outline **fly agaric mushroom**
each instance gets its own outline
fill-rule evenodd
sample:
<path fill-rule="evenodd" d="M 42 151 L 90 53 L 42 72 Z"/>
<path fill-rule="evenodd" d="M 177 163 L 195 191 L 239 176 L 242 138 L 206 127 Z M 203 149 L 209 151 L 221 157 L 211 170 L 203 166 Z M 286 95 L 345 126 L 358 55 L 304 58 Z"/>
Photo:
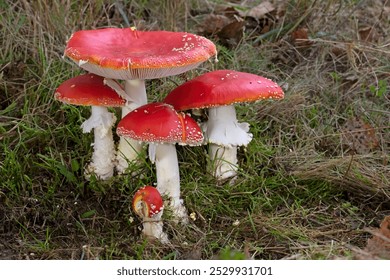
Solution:
<path fill-rule="evenodd" d="M 182 199 L 180 199 L 180 179 L 178 162 L 175 144 L 186 145 L 201 145 L 203 141 L 203 135 L 201 130 L 195 120 L 183 113 L 179 113 L 170 105 L 162 103 L 151 103 L 133 110 L 118 123 L 117 130 L 118 135 L 128 138 L 149 143 L 149 156 L 151 160 L 156 165 L 157 185 L 157 190 L 163 195 L 167 195 L 170 199 L 170 205 L 176 218 L 184 223 L 188 221 L 188 217 Z"/>
<path fill-rule="evenodd" d="M 148 237 L 155 238 L 159 240 L 163 243 L 167 243 L 168 239 L 167 235 L 163 231 L 163 223 L 161 219 L 163 212 L 164 205 L 163 204 L 163 200 L 158 190 L 151 186 L 144 186 L 138 190 L 135 194 L 133 198 L 132 205 L 134 211 L 138 216 L 142 218 L 143 222 L 143 234 Z"/>
<path fill-rule="evenodd" d="M 209 153 L 211 161 L 213 165 L 212 170 L 214 176 L 220 181 L 236 176 L 238 167 L 237 164 L 237 146 L 247 146 L 252 139 L 252 134 L 248 133 L 249 129 L 249 123 L 238 123 L 234 106 L 235 103 L 250 102 L 266 99 L 280 99 L 284 97 L 282 89 L 274 82 L 266 78 L 253 74 L 228 70 L 218 70 L 201 75 L 179 86 L 166 96 L 164 102 L 173 105 L 176 110 L 180 111 L 192 109 L 197 109 L 208 108 L 208 122 L 202 125 L 205 136 L 205 140 L 209 143 Z"/>
<path fill-rule="evenodd" d="M 134 109 L 147 103 L 147 99 L 144 80 L 176 75 L 193 69 L 212 56 L 216 55 L 216 46 L 209 40 L 200 36 L 183 32 L 153 31 L 138 31 L 134 28 L 107 28 L 95 30 L 84 30 L 75 32 L 67 43 L 65 54 L 82 68 L 88 71 L 108 78 L 125 80 L 125 93 L 124 98 L 128 101 L 127 106 L 122 109 L 122 118 Z M 118 162 L 117 169 L 121 174 L 128 166 L 128 161 L 135 160 L 142 147 L 138 141 L 127 142 L 121 137 L 118 148 Z"/>
<path fill-rule="evenodd" d="M 92 172 L 99 178 L 104 180 L 113 176 L 115 155 L 115 151 L 113 139 L 112 128 L 116 120 L 115 115 L 108 111 L 107 107 L 119 107 L 124 106 L 126 101 L 122 98 L 110 87 L 105 84 L 105 78 L 92 74 L 85 74 L 70 79 L 62 83 L 56 90 L 54 95 L 56 99 L 65 103 L 76 105 L 88 106 L 92 106 L 92 114 L 81 126 L 84 133 L 89 133 L 93 128 L 94 132 L 94 150 L 91 162 L 85 171 L 88 178 Z M 119 83 L 117 86 L 120 87 Z"/>

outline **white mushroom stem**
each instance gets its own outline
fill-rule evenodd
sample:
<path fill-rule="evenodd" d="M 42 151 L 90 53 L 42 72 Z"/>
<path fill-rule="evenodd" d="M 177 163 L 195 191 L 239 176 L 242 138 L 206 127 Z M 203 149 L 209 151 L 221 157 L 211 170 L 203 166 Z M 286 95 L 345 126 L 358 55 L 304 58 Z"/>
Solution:
<path fill-rule="evenodd" d="M 146 93 L 145 84 L 144 80 L 125 80 L 125 94 L 121 96 L 127 100 L 127 105 L 122 108 L 122 118 L 130 112 L 135 109 L 147 103 L 147 98 Z M 119 173 L 123 173 L 128 167 L 130 162 L 135 161 L 142 150 L 142 143 L 138 141 L 122 137 L 120 138 L 117 150 L 117 164 L 116 168 Z"/>
<path fill-rule="evenodd" d="M 163 223 L 161 219 L 163 211 L 161 211 L 161 212 L 157 214 L 150 218 L 146 217 L 143 218 L 143 230 L 142 232 L 145 236 L 150 238 L 159 240 L 160 242 L 164 244 L 168 243 L 168 238 L 167 234 L 163 231 Z"/>
<path fill-rule="evenodd" d="M 94 149 L 91 162 L 84 172 L 88 179 L 93 172 L 99 179 L 106 180 L 113 176 L 115 154 L 115 150 L 112 131 L 112 127 L 116 121 L 115 114 L 108 112 L 108 108 L 101 106 L 92 106 L 92 113 L 89 119 L 86 120 L 81 126 L 84 133 L 89 133 L 93 128 L 94 132 L 94 141 L 93 145 Z"/>
<path fill-rule="evenodd" d="M 222 181 L 226 179 L 236 177 L 238 168 L 237 161 L 237 146 L 227 147 L 221 146 L 211 143 L 209 145 L 209 157 L 210 155 L 213 176 L 217 178 L 218 181 Z"/>
<path fill-rule="evenodd" d="M 237 146 L 247 146 L 252 139 L 252 134 L 248 133 L 249 129 L 249 123 L 239 123 L 237 120 L 234 105 L 230 105 L 228 106 L 224 106 L 209 108 L 208 111 L 208 119 L 207 123 L 201 125 L 204 131 L 205 139 L 209 144 L 209 153 L 212 172 L 218 181 L 222 181 L 236 176 L 238 167 L 237 162 Z"/>
<path fill-rule="evenodd" d="M 169 198 L 169 206 L 172 210 L 176 222 L 188 223 L 188 218 L 187 211 L 180 196 L 180 178 L 178 162 L 175 144 L 170 144 L 166 143 L 158 144 L 151 143 L 149 146 L 149 156 L 151 161 L 155 163 L 156 167 L 157 183 L 157 190 L 163 195 L 167 195 Z"/>

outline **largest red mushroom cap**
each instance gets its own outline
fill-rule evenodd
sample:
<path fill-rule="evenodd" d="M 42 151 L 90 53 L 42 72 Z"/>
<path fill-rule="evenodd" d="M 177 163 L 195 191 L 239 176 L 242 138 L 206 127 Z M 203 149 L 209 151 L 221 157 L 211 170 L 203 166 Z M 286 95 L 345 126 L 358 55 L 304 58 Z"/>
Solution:
<path fill-rule="evenodd" d="M 274 82 L 269 79 L 253 74 L 228 70 L 218 70 L 201 75 L 183 84 L 176 88 L 165 98 L 164 102 L 173 105 L 176 110 L 185 110 L 199 108 L 206 108 L 232 104 L 242 102 L 250 102 L 262 99 L 279 99 L 284 97 L 283 90 Z"/>
<path fill-rule="evenodd" d="M 141 141 L 148 142 L 175 143 L 193 145 L 201 145 L 203 140 L 203 135 L 201 130 L 195 120 L 183 113 L 179 113 L 170 105 L 156 102 L 158 103 L 152 103 L 139 107 L 128 114 L 118 123 L 117 130 L 118 135 Z"/>
<path fill-rule="evenodd" d="M 105 29 L 77 31 L 72 35 L 67 44 L 65 51 L 65 55 L 72 59 L 82 67 L 88 71 L 105 77 L 128 80 L 133 79 L 148 79 L 159 78 L 167 76 L 176 75 L 197 67 L 201 63 L 216 54 L 216 47 L 211 41 L 203 37 L 188 33 L 180 32 L 156 31 L 138 31 L 132 28 L 105 28 Z"/>
<path fill-rule="evenodd" d="M 126 100 L 120 97 L 115 90 L 108 86 L 104 82 L 104 78 L 93 74 L 84 74 L 70 79 L 62 83 L 56 90 L 54 95 L 56 99 L 66 103 L 76 105 L 93 106 L 97 106 L 120 107 L 125 105 Z"/>

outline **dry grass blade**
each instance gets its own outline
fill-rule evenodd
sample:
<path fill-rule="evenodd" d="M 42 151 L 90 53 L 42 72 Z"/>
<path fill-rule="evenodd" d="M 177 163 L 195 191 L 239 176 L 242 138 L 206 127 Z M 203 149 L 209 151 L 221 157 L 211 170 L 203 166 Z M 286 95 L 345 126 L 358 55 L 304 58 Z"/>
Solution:
<path fill-rule="evenodd" d="M 349 192 L 359 197 L 369 200 L 375 201 L 380 204 L 390 204 L 390 166 L 381 164 L 384 159 L 380 157 L 374 158 L 370 155 L 361 156 L 353 155 L 340 158 L 336 158 L 324 160 L 318 160 L 318 158 L 302 158 L 302 162 L 296 162 L 295 168 L 291 171 L 291 175 L 295 176 L 298 180 L 321 180 L 329 182 L 337 186 L 341 189 Z"/>

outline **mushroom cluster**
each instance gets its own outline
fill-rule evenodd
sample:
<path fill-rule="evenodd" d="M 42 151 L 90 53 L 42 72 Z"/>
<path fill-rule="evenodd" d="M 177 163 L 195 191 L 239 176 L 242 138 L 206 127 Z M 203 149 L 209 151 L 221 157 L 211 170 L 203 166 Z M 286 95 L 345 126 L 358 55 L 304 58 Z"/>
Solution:
<path fill-rule="evenodd" d="M 184 32 L 154 31 L 139 31 L 134 28 L 106 28 L 95 30 L 83 30 L 75 32 L 68 41 L 65 50 L 65 55 L 87 71 L 106 78 L 124 80 L 124 91 L 118 91 L 127 102 L 122 109 L 122 118 L 133 110 L 147 103 L 147 98 L 145 86 L 145 80 L 177 75 L 195 68 L 211 57 L 216 55 L 216 46 L 209 40 L 201 36 Z M 120 138 L 118 148 L 116 168 L 119 173 L 123 173 L 128 168 L 128 163 L 135 160 L 143 147 L 139 141 Z"/>
<path fill-rule="evenodd" d="M 175 144 L 192 146 L 208 144 L 211 172 L 219 182 L 236 177 L 238 168 L 237 162 L 237 147 L 248 145 L 253 136 L 249 131 L 249 124 L 237 120 L 234 103 L 251 102 L 263 99 L 283 99 L 283 91 L 277 84 L 266 78 L 257 75 L 230 70 L 222 70 L 209 72 L 184 83 L 171 91 L 162 102 L 147 103 L 145 81 L 179 74 L 192 69 L 216 54 L 216 47 L 212 42 L 201 36 L 183 32 L 153 31 L 138 31 L 133 28 L 107 28 L 97 30 L 86 30 L 75 32 L 66 44 L 65 55 L 89 73 L 72 78 L 61 84 L 55 92 L 55 98 L 66 103 L 93 107 L 91 117 L 82 124 L 83 132 L 94 130 L 94 150 L 91 161 L 85 172 L 88 179 L 93 173 L 98 178 L 104 180 L 111 178 L 116 171 L 120 174 L 126 173 L 130 162 L 135 162 L 145 143 L 149 145 L 149 160 L 155 164 L 157 181 L 156 187 L 146 186 L 136 192 L 133 199 L 133 208 L 135 213 L 143 219 L 143 234 L 165 243 L 169 240 L 163 229 L 162 217 L 164 205 L 171 208 L 174 222 L 188 223 L 188 216 L 180 192 L 180 174 Z M 199 125 L 188 113 L 182 111 L 208 108 L 208 121 Z M 120 138 L 116 150 L 112 130 L 116 122 L 116 116 L 106 107 L 121 107 L 122 114 L 115 131 Z M 115 80 L 124 80 L 123 86 Z"/>

